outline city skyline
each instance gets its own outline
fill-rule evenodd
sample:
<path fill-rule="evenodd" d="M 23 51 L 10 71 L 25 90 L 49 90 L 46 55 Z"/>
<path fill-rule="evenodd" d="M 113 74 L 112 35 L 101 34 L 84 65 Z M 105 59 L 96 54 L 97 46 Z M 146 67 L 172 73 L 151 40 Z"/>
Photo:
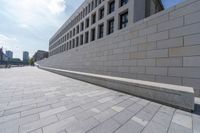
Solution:
<path fill-rule="evenodd" d="M 29 51 L 31 57 L 37 50 L 44 50 L 48 51 L 48 45 L 50 37 L 54 34 L 57 29 L 64 23 L 81 4 L 85 0 L 77 0 L 75 4 L 72 0 L 50 0 L 52 1 L 45 0 L 41 1 L 37 0 L 33 1 L 34 0 L 21 0 L 16 3 L 15 1 L 11 0 L 2 0 L 0 3 L 3 6 L 0 10 L 0 19 L 4 21 L 0 25 L 0 47 L 4 47 L 4 53 L 7 49 L 13 51 L 14 57 L 22 59 L 23 51 Z M 163 0 L 164 6 L 168 8 L 169 7 L 183 0 L 174 0 L 173 2 L 170 0 Z"/>

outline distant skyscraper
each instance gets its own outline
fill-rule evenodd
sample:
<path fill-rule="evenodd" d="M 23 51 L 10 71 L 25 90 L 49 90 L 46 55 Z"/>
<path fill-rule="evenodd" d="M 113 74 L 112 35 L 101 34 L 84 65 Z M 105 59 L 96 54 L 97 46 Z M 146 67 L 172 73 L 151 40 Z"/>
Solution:
<path fill-rule="evenodd" d="M 9 50 L 7 52 L 6 50 L 6 55 L 8 59 L 12 59 L 13 57 L 13 52 Z"/>
<path fill-rule="evenodd" d="M 3 59 L 3 50 L 4 49 L 0 48 L 0 61 L 4 60 Z"/>
<path fill-rule="evenodd" d="M 25 51 L 23 53 L 23 62 L 28 62 L 29 60 L 29 52 Z"/>

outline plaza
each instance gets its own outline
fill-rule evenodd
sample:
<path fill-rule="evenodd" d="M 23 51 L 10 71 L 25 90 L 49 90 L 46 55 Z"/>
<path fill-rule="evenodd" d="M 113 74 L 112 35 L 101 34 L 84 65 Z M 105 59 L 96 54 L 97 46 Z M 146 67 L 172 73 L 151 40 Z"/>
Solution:
<path fill-rule="evenodd" d="M 3 133 L 200 133 L 200 102 L 199 98 L 195 98 L 195 110 L 191 113 L 153 102 L 144 99 L 91 84 L 59 75 L 39 69 L 35 67 L 18 67 L 20 68 L 0 69 L 1 76 L 0 79 L 0 132 Z"/>

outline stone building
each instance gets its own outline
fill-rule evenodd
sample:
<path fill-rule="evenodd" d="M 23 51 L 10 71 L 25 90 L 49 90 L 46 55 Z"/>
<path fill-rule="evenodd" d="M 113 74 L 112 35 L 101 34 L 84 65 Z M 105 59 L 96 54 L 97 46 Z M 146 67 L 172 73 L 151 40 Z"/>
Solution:
<path fill-rule="evenodd" d="M 163 10 L 163 6 L 160 0 L 103 0 L 86 0 L 75 12 L 58 31 L 50 40 L 49 47 L 50 56 L 72 49 L 84 44 L 91 43 L 95 41 L 111 34 L 126 27 L 131 24 L 144 18 Z"/>
<path fill-rule="evenodd" d="M 61 69 L 106 75 L 150 81 L 173 84 L 193 87 L 195 91 L 195 96 L 200 96 L 200 34 L 200 0 L 187 0 L 177 5 L 163 11 L 163 7 L 161 1 L 157 0 L 153 0 L 149 2 L 149 0 L 86 0 L 55 34 L 49 41 L 49 50 L 50 56 L 49 58 L 38 62 L 39 65 L 49 67 Z"/>
<path fill-rule="evenodd" d="M 32 57 L 34 62 L 41 60 L 45 58 L 48 58 L 48 52 L 47 51 L 39 50 L 32 56 L 34 57 Z"/>

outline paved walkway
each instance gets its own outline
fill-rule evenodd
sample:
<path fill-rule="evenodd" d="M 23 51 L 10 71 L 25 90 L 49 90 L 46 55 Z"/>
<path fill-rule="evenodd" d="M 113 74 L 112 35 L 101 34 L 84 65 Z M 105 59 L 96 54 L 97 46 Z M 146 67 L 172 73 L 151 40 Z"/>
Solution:
<path fill-rule="evenodd" d="M 80 81 L 69 78 L 31 67 L 22 68 L 0 69 L 0 133 L 78 133 L 154 133 L 200 133 L 200 111 L 198 106 L 193 114 L 149 101 L 136 97 L 121 93 Z"/>

